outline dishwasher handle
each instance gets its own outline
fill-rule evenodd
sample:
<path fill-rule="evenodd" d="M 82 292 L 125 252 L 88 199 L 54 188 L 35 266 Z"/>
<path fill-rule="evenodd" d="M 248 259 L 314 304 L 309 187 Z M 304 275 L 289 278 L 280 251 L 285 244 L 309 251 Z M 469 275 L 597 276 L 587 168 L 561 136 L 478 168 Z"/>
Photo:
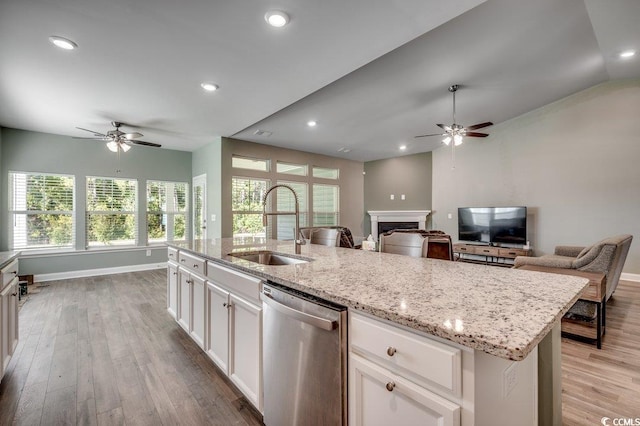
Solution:
<path fill-rule="evenodd" d="M 282 304 L 277 301 L 269 294 L 261 293 L 261 300 L 270 307 L 283 314 L 297 319 L 311 325 L 324 330 L 331 331 L 338 327 L 338 322 L 329 320 L 313 315 L 299 311 Z"/>

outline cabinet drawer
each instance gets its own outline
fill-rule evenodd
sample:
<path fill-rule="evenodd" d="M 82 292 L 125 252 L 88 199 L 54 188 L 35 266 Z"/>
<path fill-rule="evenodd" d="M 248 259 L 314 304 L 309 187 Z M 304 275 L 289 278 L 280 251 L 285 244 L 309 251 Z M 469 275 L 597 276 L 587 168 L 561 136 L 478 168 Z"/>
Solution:
<path fill-rule="evenodd" d="M 1 269 L 1 275 L 0 290 L 2 290 L 7 284 L 11 282 L 12 279 L 18 275 L 18 261 L 19 260 L 15 259 L 7 265 Z"/>
<path fill-rule="evenodd" d="M 455 252 L 463 253 L 467 253 L 471 254 L 475 253 L 475 247 L 470 246 L 462 244 L 454 244 L 453 248 Z"/>
<path fill-rule="evenodd" d="M 458 396 L 461 394 L 461 350 L 430 339 L 375 320 L 351 314 L 350 331 L 352 350 L 365 352 L 374 355 L 377 359 L 382 360 L 385 367 L 406 377 L 416 376 Z"/>
<path fill-rule="evenodd" d="M 203 276 L 207 275 L 206 274 L 206 264 L 205 260 L 199 257 L 181 251 L 178 253 L 179 265 L 187 268 Z"/>
<path fill-rule="evenodd" d="M 509 258 L 514 258 L 517 256 L 527 256 L 527 250 L 525 250 L 514 248 L 503 248 L 499 249 L 499 256 Z"/>
<path fill-rule="evenodd" d="M 223 267 L 213 262 L 209 261 L 207 267 L 208 272 L 207 277 L 216 284 L 224 286 L 225 288 L 233 293 L 239 293 L 251 299 L 253 303 L 261 305 L 259 297 L 261 280 L 255 277 L 244 274 L 228 268 Z"/>
<path fill-rule="evenodd" d="M 500 249 L 496 247 L 486 247 L 482 246 L 484 247 L 476 247 L 475 251 L 475 255 L 476 254 L 487 256 L 499 256 L 500 254 Z"/>
<path fill-rule="evenodd" d="M 178 262 L 178 249 L 172 247 L 168 247 L 167 252 L 168 250 L 168 259 L 175 262 Z"/>

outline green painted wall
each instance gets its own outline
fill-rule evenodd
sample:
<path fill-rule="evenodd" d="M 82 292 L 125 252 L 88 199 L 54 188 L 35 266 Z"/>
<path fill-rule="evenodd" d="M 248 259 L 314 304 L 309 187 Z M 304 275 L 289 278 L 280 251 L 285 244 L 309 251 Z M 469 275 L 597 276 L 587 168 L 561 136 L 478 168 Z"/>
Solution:
<path fill-rule="evenodd" d="M 215 141 L 207 145 L 192 152 L 192 176 L 194 177 L 206 174 L 207 180 L 206 179 L 207 201 L 206 224 L 207 228 L 206 232 L 207 238 L 221 238 L 222 210 L 221 196 L 222 180 L 221 164 L 222 160 L 222 147 L 221 138 L 217 137 Z M 215 214 L 215 221 L 211 218 Z"/>
<path fill-rule="evenodd" d="M 365 212 L 373 210 L 432 210 L 432 152 L 417 154 L 368 162 L 364 163 L 364 199 L 366 226 L 366 235 L 370 234 L 370 216 Z M 394 194 L 394 200 L 390 199 L 390 194 Z M 401 194 L 405 194 L 405 200 L 401 199 Z"/>
<path fill-rule="evenodd" d="M 72 174 L 76 181 L 76 252 L 64 255 L 31 257 L 21 261 L 21 274 L 35 273 L 39 274 L 102 268 L 119 267 L 147 263 L 166 262 L 166 248 L 151 250 L 151 256 L 146 256 L 146 247 L 127 252 L 105 251 L 90 252 L 85 251 L 84 219 L 85 215 L 85 176 L 125 177 L 137 179 L 139 192 L 138 209 L 146 212 L 146 200 L 145 193 L 147 180 L 159 180 L 191 182 L 191 152 L 141 147 L 134 146 L 129 152 L 118 155 L 109 151 L 103 142 L 74 139 L 70 137 L 6 128 L 1 128 L 0 133 L 2 141 L 0 160 L 0 184 L 2 189 L 0 199 L 0 250 L 8 250 L 8 237 L 6 231 L 9 225 L 7 186 L 7 176 L 10 171 L 38 172 Z M 146 215 L 139 215 L 139 241 L 146 241 Z"/>

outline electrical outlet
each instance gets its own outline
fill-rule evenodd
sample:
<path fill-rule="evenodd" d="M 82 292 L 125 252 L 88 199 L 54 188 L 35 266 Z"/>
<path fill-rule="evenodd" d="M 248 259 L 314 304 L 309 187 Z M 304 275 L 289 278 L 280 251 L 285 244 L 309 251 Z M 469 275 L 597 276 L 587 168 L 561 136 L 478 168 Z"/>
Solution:
<path fill-rule="evenodd" d="M 214 222 L 216 221 L 216 214 L 211 214 L 211 221 Z"/>
<path fill-rule="evenodd" d="M 509 367 L 504 370 L 503 377 L 503 398 L 507 398 L 516 386 L 517 384 L 517 365 L 514 361 Z"/>
<path fill-rule="evenodd" d="M 149 257 L 151 256 L 151 251 L 152 250 L 148 249 L 146 251 L 146 256 Z"/>

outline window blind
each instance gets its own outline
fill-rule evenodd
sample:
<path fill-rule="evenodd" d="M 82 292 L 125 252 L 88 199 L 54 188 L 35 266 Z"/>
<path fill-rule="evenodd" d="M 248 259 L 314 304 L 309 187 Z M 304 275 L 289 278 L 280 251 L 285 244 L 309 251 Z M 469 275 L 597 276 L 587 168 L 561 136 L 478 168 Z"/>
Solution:
<path fill-rule="evenodd" d="M 313 184 L 313 226 L 334 226 L 339 225 L 339 186 L 333 185 Z"/>
<path fill-rule="evenodd" d="M 278 184 L 285 184 L 293 188 L 298 197 L 299 205 L 299 223 L 301 227 L 307 226 L 308 208 L 308 184 L 299 182 L 278 181 Z M 282 240 L 289 240 L 294 239 L 295 220 L 295 216 L 277 216 L 276 238 Z M 278 212 L 295 212 L 295 199 L 293 195 L 289 190 L 282 188 L 276 189 L 277 203 L 276 208 Z"/>
<path fill-rule="evenodd" d="M 262 210 L 263 212 L 262 200 L 270 184 L 270 180 L 244 177 L 232 177 L 232 200 L 233 234 L 234 237 L 265 237 L 265 232 L 262 220 Z"/>
<path fill-rule="evenodd" d="M 116 245 L 137 245 L 138 223 L 136 212 L 137 208 L 137 180 L 133 179 L 102 177 L 87 177 L 86 223 L 87 247 L 111 246 Z"/>
<path fill-rule="evenodd" d="M 181 241 L 186 240 L 187 232 L 188 208 L 188 184 L 182 182 L 148 181 L 146 194 L 147 196 L 147 241 L 150 243 L 158 243 L 170 241 Z"/>
<path fill-rule="evenodd" d="M 75 243 L 74 195 L 75 191 L 75 181 L 73 176 L 54 174 L 45 174 L 21 172 L 9 172 L 9 212 L 11 216 L 10 239 L 10 248 L 18 250 L 31 249 L 72 248 Z"/>

